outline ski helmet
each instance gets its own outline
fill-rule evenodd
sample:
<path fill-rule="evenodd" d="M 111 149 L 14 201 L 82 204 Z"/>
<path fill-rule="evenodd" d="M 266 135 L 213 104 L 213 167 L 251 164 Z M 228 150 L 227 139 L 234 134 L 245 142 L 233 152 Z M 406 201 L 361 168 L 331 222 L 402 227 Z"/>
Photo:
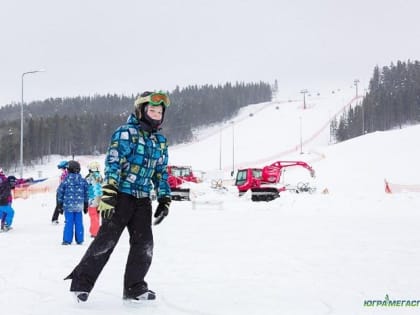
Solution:
<path fill-rule="evenodd" d="M 68 166 L 67 168 L 70 173 L 79 173 L 81 169 L 80 164 L 79 162 L 72 160 L 68 162 Z"/>
<path fill-rule="evenodd" d="M 57 166 L 58 169 L 66 169 L 68 166 L 68 161 L 66 160 L 62 160 L 64 161 L 59 162 Z"/>
<path fill-rule="evenodd" d="M 97 171 L 99 171 L 100 165 L 97 161 L 93 161 L 89 163 L 88 166 L 88 170 L 92 172 Z"/>
<path fill-rule="evenodd" d="M 12 189 L 14 189 L 16 185 L 17 178 L 15 176 L 11 175 L 12 176 L 8 176 L 8 180 Z"/>
<path fill-rule="evenodd" d="M 170 106 L 170 101 L 169 97 L 166 93 L 161 91 L 157 92 L 153 92 L 145 91 L 135 100 L 134 105 L 137 118 L 142 122 L 146 124 L 152 128 L 152 130 L 157 130 L 163 122 L 166 108 Z M 163 110 L 162 114 L 162 118 L 159 120 L 152 119 L 147 113 L 147 106 L 158 106 L 161 105 Z"/>

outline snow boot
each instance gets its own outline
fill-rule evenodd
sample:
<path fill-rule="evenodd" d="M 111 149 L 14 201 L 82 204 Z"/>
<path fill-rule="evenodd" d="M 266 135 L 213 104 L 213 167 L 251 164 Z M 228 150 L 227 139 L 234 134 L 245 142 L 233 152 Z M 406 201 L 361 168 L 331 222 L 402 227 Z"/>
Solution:
<path fill-rule="evenodd" d="M 156 298 L 156 294 L 155 292 L 150 290 L 146 290 L 146 291 L 142 293 L 135 297 L 125 296 L 123 298 L 124 301 L 128 302 L 137 303 L 141 303 L 142 301 L 151 300 L 155 300 Z"/>
<path fill-rule="evenodd" d="M 5 223 L 1 229 L 2 232 L 7 232 L 11 230 L 12 228 L 12 227 L 6 224 Z"/>
<path fill-rule="evenodd" d="M 73 293 L 75 296 L 78 303 L 82 302 L 86 302 L 88 300 L 89 292 L 81 291 L 73 291 Z"/>

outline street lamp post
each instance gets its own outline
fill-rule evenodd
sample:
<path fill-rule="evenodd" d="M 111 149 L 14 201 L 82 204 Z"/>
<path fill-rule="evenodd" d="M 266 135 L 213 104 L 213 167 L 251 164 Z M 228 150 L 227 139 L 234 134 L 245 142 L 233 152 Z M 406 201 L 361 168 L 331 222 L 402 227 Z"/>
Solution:
<path fill-rule="evenodd" d="M 22 73 L 21 80 L 21 113 L 20 117 L 21 121 L 20 132 L 20 178 L 23 178 L 23 114 L 24 94 L 24 76 L 27 74 L 31 74 L 39 72 L 45 72 L 44 68 L 39 70 L 30 71 Z"/>
<path fill-rule="evenodd" d="M 364 109 L 363 104 L 361 104 L 362 118 L 362 136 L 365 132 L 364 131 L 365 127 L 364 124 L 365 126 L 364 117 Z M 358 98 L 358 85 L 360 81 L 359 79 L 355 79 L 354 82 L 354 83 L 356 90 L 356 98 Z"/>
<path fill-rule="evenodd" d="M 299 117 L 300 123 L 300 154 L 303 154 L 302 141 L 302 118 L 301 116 Z"/>
<path fill-rule="evenodd" d="M 220 129 L 219 142 L 219 170 L 222 170 L 222 128 Z"/>
<path fill-rule="evenodd" d="M 358 96 L 358 83 L 361 81 L 357 79 L 356 80 L 355 78 L 354 83 L 356 90 L 356 99 Z"/>
<path fill-rule="evenodd" d="M 235 141 L 234 124 L 236 122 L 232 121 L 230 122 L 232 125 L 232 169 L 231 176 L 235 175 L 234 174 L 235 166 Z"/>
<path fill-rule="evenodd" d="M 308 90 L 307 89 L 302 89 L 304 90 L 301 90 L 302 95 L 303 93 L 303 108 L 306 109 L 306 98 L 305 96 L 307 92 L 308 94 Z"/>

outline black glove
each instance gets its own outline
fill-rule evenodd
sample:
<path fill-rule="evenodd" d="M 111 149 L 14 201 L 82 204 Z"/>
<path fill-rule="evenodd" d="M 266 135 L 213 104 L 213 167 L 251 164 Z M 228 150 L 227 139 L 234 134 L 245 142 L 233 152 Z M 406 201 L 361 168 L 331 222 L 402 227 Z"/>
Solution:
<path fill-rule="evenodd" d="M 118 190 L 117 190 L 116 186 L 115 186 L 111 184 L 106 184 L 102 186 L 102 191 L 103 195 L 102 196 L 99 204 L 98 209 L 103 219 L 111 219 L 112 216 L 115 210 L 115 208 L 117 204 L 117 194 Z"/>
<path fill-rule="evenodd" d="M 169 207 L 171 202 L 171 198 L 169 197 L 162 197 L 158 199 L 158 206 L 156 209 L 154 216 L 156 218 L 153 224 L 156 225 L 162 222 L 163 219 L 168 215 L 169 211 Z"/>
<path fill-rule="evenodd" d="M 57 202 L 56 209 L 59 213 L 59 214 L 63 214 L 64 213 L 63 206 L 62 204 L 58 204 Z"/>
<path fill-rule="evenodd" d="M 86 202 L 85 201 L 83 210 L 84 214 L 87 214 L 88 212 L 88 203 Z"/>

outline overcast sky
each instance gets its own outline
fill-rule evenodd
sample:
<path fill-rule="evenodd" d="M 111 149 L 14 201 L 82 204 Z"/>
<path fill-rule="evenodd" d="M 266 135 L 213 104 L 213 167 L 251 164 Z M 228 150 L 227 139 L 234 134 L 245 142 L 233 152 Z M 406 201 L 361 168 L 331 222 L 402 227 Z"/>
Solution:
<path fill-rule="evenodd" d="M 146 90 L 162 89 L 167 90 L 194 84 L 214 84 L 239 81 L 252 82 L 263 80 L 271 83 L 278 80 L 280 90 L 285 97 L 297 95 L 303 87 L 313 92 L 324 89 L 331 89 L 352 85 L 354 79 L 360 79 L 360 89 L 366 88 L 375 66 L 386 66 L 398 60 L 418 60 L 420 52 L 420 0 L 355 0 L 351 1 L 333 0 L 123 0 L 73 0 L 69 1 L 45 0 L 0 0 L 0 106 L 21 100 L 21 76 L 23 72 L 45 68 L 45 73 L 26 75 L 24 81 L 24 101 L 41 100 L 51 97 L 85 96 L 110 93 L 131 95 Z"/>

